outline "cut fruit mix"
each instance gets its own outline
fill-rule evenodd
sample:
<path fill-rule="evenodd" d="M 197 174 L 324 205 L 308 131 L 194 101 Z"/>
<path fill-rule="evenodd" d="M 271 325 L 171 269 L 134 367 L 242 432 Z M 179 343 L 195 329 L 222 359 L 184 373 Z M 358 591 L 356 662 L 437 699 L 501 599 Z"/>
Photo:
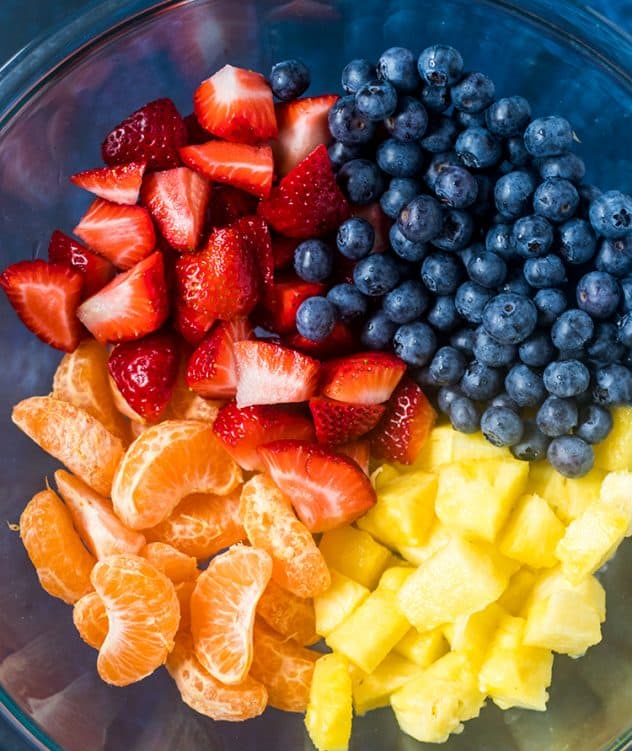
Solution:
<path fill-rule="evenodd" d="M 45 591 L 73 605 L 73 621 L 83 640 L 98 650 L 97 669 L 103 680 L 118 687 L 140 680 L 165 663 L 186 704 L 217 720 L 246 720 L 271 707 L 306 713 L 306 728 L 319 751 L 347 748 L 353 715 L 390 704 L 403 731 L 422 741 L 441 742 L 478 714 L 488 696 L 499 706 L 545 710 L 554 651 L 576 657 L 601 640 L 606 594 L 594 574 L 632 530 L 632 378 L 632 199 L 583 185 L 583 162 L 569 151 L 575 135 L 561 116 L 534 119 L 523 97 L 494 100 L 494 84 L 481 73 L 464 74 L 460 54 L 439 44 L 417 56 L 402 47 L 385 51 L 376 66 L 354 59 L 342 73 L 345 96 L 299 97 L 309 85 L 309 70 L 298 60 L 276 64 L 269 78 L 228 65 L 198 86 L 193 114 L 183 119 L 168 98 L 150 102 L 114 128 L 101 145 L 105 167 L 74 174 L 72 182 L 97 196 L 73 231 L 85 244 L 55 230 L 48 260 L 21 261 L 4 270 L 0 283 L 24 324 L 44 341 L 65 352 L 48 396 L 27 398 L 13 408 L 13 423 L 69 469 L 55 472 L 56 487 L 34 495 L 20 518 L 20 534 Z M 332 652 L 326 656 L 307 648 L 321 637 Z M 432 402 L 453 425 L 438 425 Z"/>

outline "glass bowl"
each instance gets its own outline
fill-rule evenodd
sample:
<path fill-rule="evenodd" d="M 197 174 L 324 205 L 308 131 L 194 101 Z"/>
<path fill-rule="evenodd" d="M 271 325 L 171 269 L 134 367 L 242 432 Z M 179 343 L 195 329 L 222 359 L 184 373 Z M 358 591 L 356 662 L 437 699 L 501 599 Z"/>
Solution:
<path fill-rule="evenodd" d="M 90 201 L 90 196 L 68 185 L 68 175 L 99 164 L 101 135 L 144 102 L 167 95 L 187 114 L 196 84 L 226 62 L 267 71 L 273 61 L 299 55 L 313 70 L 312 92 L 337 91 L 343 63 L 355 55 L 375 58 L 383 48 L 400 43 L 418 50 L 433 42 L 452 43 L 462 51 L 469 69 L 479 69 L 494 77 L 499 95 L 523 94 L 531 100 L 536 115 L 558 113 L 570 118 L 579 137 L 578 151 L 586 161 L 589 179 L 602 187 L 632 190 L 632 39 L 603 18 L 570 0 L 485 1 L 457 0 L 290 0 L 187 0 L 155 3 L 106 0 L 53 34 L 30 45 L 0 70 L 0 232 L 3 266 L 19 259 L 44 256 L 52 228 L 69 231 Z M 209 751 L 228 749 L 267 751 L 312 749 L 299 716 L 268 710 L 262 718 L 242 724 L 215 723 L 185 708 L 164 669 L 127 690 L 107 688 L 95 675 L 95 652 L 81 642 L 72 624 L 71 609 L 42 592 L 17 534 L 6 525 L 0 537 L 0 710 L 36 748 L 63 751 Z M 444 747 L 449 751 L 595 751 L 627 748 L 632 740 L 632 545 L 627 544 L 601 575 L 608 592 L 608 615 L 603 642 L 578 661 L 556 656 L 549 710 L 544 714 L 514 710 L 502 713 L 491 704 Z M 0 425 L 2 513 L 8 524 L 17 522 L 22 507 L 56 466 L 9 421 L 10 406 L 27 395 L 48 393 L 59 354 L 40 343 L 23 328 L 3 297 L 0 301 Z M 400 733 L 389 710 L 379 710 L 355 721 L 351 748 L 357 751 L 420 751 L 431 748 Z"/>

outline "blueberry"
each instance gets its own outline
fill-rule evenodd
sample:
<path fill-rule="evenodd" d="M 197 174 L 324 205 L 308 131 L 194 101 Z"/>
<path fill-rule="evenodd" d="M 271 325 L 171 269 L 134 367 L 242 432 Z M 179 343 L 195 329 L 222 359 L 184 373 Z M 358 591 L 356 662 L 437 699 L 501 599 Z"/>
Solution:
<path fill-rule="evenodd" d="M 441 233 L 443 225 L 443 216 L 440 206 L 436 200 L 430 196 L 421 195 L 416 197 L 407 204 L 401 212 L 397 220 L 397 225 L 404 236 L 414 242 L 426 242 L 435 238 Z"/>
<path fill-rule="evenodd" d="M 609 406 L 630 405 L 632 402 L 632 371 L 625 366 L 617 363 L 613 363 L 596 369 L 594 379 L 593 398 L 599 404 Z"/>
<path fill-rule="evenodd" d="M 549 335 L 546 331 L 536 330 L 533 334 L 520 344 L 518 352 L 521 361 L 528 366 L 537 368 L 546 366 L 555 356 L 555 351 Z"/>
<path fill-rule="evenodd" d="M 363 294 L 370 296 L 381 296 L 392 290 L 397 284 L 399 280 L 399 274 L 396 262 L 391 256 L 384 253 L 375 253 L 357 262 L 353 271 L 353 279 L 356 286 Z"/>
<path fill-rule="evenodd" d="M 511 242 L 512 226 L 505 224 L 495 224 L 487 232 L 485 239 L 485 246 L 488 251 L 496 253 L 506 259 L 510 258 L 515 255 L 515 250 Z"/>
<path fill-rule="evenodd" d="M 393 346 L 395 353 L 406 363 L 413 366 L 422 366 L 427 364 L 432 358 L 437 347 L 436 335 L 430 326 L 424 323 L 416 322 L 401 325 L 395 333 L 393 340 Z"/>
<path fill-rule="evenodd" d="M 451 424 L 454 429 L 460 432 L 468 434 L 474 433 L 479 430 L 480 422 L 480 416 L 479 409 L 473 401 L 465 396 L 461 396 L 454 399 L 451 404 L 449 414 Z"/>
<path fill-rule="evenodd" d="M 310 72 L 306 65 L 300 60 L 293 59 L 283 61 L 275 64 L 272 68 L 269 80 L 273 94 L 279 99 L 283 101 L 290 101 L 300 96 L 308 87 L 310 83 Z"/>
<path fill-rule="evenodd" d="M 340 141 L 333 141 L 328 147 L 328 154 L 334 170 L 335 171 L 339 170 L 342 165 L 353 159 L 361 157 L 362 153 L 362 146 L 345 144 Z"/>
<path fill-rule="evenodd" d="M 333 138 L 348 146 L 355 146 L 367 143 L 373 139 L 376 125 L 360 113 L 356 106 L 354 96 L 345 96 L 337 100 L 328 113 L 328 119 L 329 129 Z"/>
<path fill-rule="evenodd" d="M 457 110 L 455 113 L 455 119 L 461 129 L 466 129 L 472 127 L 486 127 L 485 112 L 470 113 Z"/>
<path fill-rule="evenodd" d="M 479 401 L 488 401 L 498 394 L 502 389 L 502 374 L 500 370 L 485 365 L 475 360 L 468 365 L 460 382 L 460 386 L 464 394 L 472 399 Z"/>
<path fill-rule="evenodd" d="M 382 304 L 384 312 L 388 315 L 391 320 L 399 324 L 408 323 L 417 319 L 422 315 L 429 305 L 430 299 L 426 290 L 420 282 L 413 280 L 407 280 L 398 285 L 384 297 Z"/>
<path fill-rule="evenodd" d="M 486 305 L 481 319 L 487 332 L 499 342 L 509 344 L 517 344 L 523 341 L 534 332 L 537 321 L 537 310 L 534 302 L 526 296 L 510 292 L 495 295 Z"/>
<path fill-rule="evenodd" d="M 396 254 L 405 261 L 414 262 L 418 262 L 422 260 L 427 252 L 427 244 L 420 242 L 414 242 L 405 237 L 400 230 L 396 223 L 391 226 L 389 233 L 389 239 L 391 247 Z"/>
<path fill-rule="evenodd" d="M 572 264 L 577 265 L 587 263 L 594 256 L 596 248 L 596 237 L 589 223 L 583 219 L 579 218 L 575 218 L 567 221 L 559 227 L 559 253 L 566 262 Z"/>
<path fill-rule="evenodd" d="M 301 303 L 296 312 L 296 327 L 300 335 L 313 341 L 320 341 L 326 338 L 333 330 L 336 318 L 335 313 L 335 309 L 331 302 L 324 297 L 320 296 L 314 296 L 308 298 Z"/>
<path fill-rule="evenodd" d="M 338 182 L 349 199 L 351 203 L 363 205 L 370 203 L 379 198 L 384 189 L 384 180 L 382 174 L 376 164 L 366 159 L 360 158 L 346 162 L 340 169 L 337 176 Z"/>
<path fill-rule="evenodd" d="M 346 220 L 340 225 L 336 238 L 336 244 L 340 253 L 347 258 L 354 260 L 358 260 L 368 255 L 373 247 L 375 236 L 374 228 L 366 219 L 359 217 L 353 217 Z"/>
<path fill-rule="evenodd" d="M 473 258 L 481 253 L 486 253 L 485 249 L 482 243 L 477 242 L 468 246 L 462 250 L 457 253 L 460 258 L 464 267 L 467 269 L 468 265 Z"/>
<path fill-rule="evenodd" d="M 421 278 L 428 290 L 438 295 L 448 295 L 454 293 L 458 286 L 461 276 L 461 265 L 458 259 L 454 255 L 441 252 L 436 252 L 427 256 L 424 260 L 421 267 Z"/>
<path fill-rule="evenodd" d="M 452 96 L 452 101 L 456 109 L 468 112 L 481 112 L 493 102 L 495 93 L 495 87 L 492 81 L 488 77 L 481 73 L 475 72 L 467 75 L 458 83 L 452 86 L 451 92 Z"/>
<path fill-rule="evenodd" d="M 329 277 L 332 271 L 333 265 L 333 254 L 331 249 L 324 241 L 317 239 L 310 239 L 304 241 L 297 246 L 294 252 L 294 267 L 297 274 L 301 279 L 310 282 L 319 282 L 323 281 Z"/>
<path fill-rule="evenodd" d="M 368 309 L 368 303 L 366 298 L 354 285 L 347 283 L 341 283 L 331 288 L 327 294 L 327 298 L 333 305 L 339 319 L 346 322 L 354 321 L 364 317 Z"/>
<path fill-rule="evenodd" d="M 472 215 L 464 210 L 454 209 L 444 211 L 443 215 L 442 228 L 439 234 L 434 237 L 430 240 L 434 246 L 446 251 L 455 252 L 464 249 L 470 242 L 474 228 L 474 223 Z"/>
<path fill-rule="evenodd" d="M 580 411 L 579 422 L 575 434 L 590 444 L 596 444 L 602 442 L 608 435 L 612 429 L 613 425 L 613 419 L 611 413 L 607 408 L 593 404 L 589 404 Z"/>
<path fill-rule="evenodd" d="M 519 460 L 533 462 L 541 460 L 545 458 L 550 439 L 541 432 L 537 427 L 535 422 L 527 421 L 524 425 L 524 431 L 521 440 L 510 448 L 512 455 Z"/>
<path fill-rule="evenodd" d="M 527 166 L 530 160 L 530 156 L 525 146 L 522 136 L 510 137 L 506 142 L 506 147 L 507 157 L 512 166 L 519 168 Z"/>
<path fill-rule="evenodd" d="M 485 365 L 492 367 L 502 367 L 512 364 L 516 358 L 516 345 L 499 343 L 488 334 L 482 326 L 477 329 L 473 352 L 476 359 Z"/>
<path fill-rule="evenodd" d="M 522 363 L 515 365 L 510 369 L 505 378 L 505 388 L 509 396 L 521 407 L 535 407 L 542 403 L 546 395 L 545 389 L 542 377 L 537 371 Z"/>
<path fill-rule="evenodd" d="M 632 236 L 632 197 L 617 191 L 607 191 L 591 201 L 589 209 L 589 217 L 591 225 L 598 235 L 614 239 Z"/>
<path fill-rule="evenodd" d="M 566 269 L 559 256 L 553 254 L 549 254 L 544 256 L 535 258 L 530 258 L 525 261 L 523 270 L 525 279 L 529 285 L 537 289 L 559 286 L 567 281 Z"/>
<path fill-rule="evenodd" d="M 581 182 L 585 174 L 585 165 L 583 160 L 578 156 L 572 153 L 566 153 L 560 155 L 542 159 L 538 166 L 541 177 L 544 179 L 556 177 L 563 178 L 572 182 L 577 183 Z"/>
<path fill-rule="evenodd" d="M 467 281 L 460 285 L 456 292 L 455 301 L 455 305 L 459 315 L 467 321 L 471 323 L 479 324 L 483 318 L 483 312 L 486 306 L 492 297 L 492 293 L 487 289 L 476 283 L 471 281 Z"/>
<path fill-rule="evenodd" d="M 431 123 L 425 136 L 421 139 L 420 144 L 426 151 L 437 154 L 449 151 L 453 147 L 456 140 L 458 130 L 456 125 L 452 119 L 448 117 L 441 117 Z"/>
<path fill-rule="evenodd" d="M 576 396 L 583 392 L 589 387 L 590 381 L 590 375 L 586 366 L 581 362 L 575 359 L 569 359 L 551 362 L 545 369 L 543 376 L 544 383 L 546 390 L 551 394 L 563 398 L 567 398 Z"/>
<path fill-rule="evenodd" d="M 462 209 L 471 205 L 475 202 L 478 192 L 478 184 L 472 174 L 462 167 L 456 166 L 446 166 L 437 176 L 433 188 L 436 195 L 442 203 L 452 208 Z"/>
<path fill-rule="evenodd" d="M 427 83 L 433 85 L 452 85 L 460 79 L 463 72 L 463 60 L 460 53 L 454 47 L 438 44 L 426 48 L 420 54 L 417 62 L 418 72 Z"/>
<path fill-rule="evenodd" d="M 430 364 L 429 368 L 434 381 L 436 383 L 443 386 L 454 385 L 459 382 L 464 373 L 466 363 L 464 355 L 456 348 L 449 346 L 444 346 L 437 350 Z"/>
<path fill-rule="evenodd" d="M 578 420 L 578 412 L 577 407 L 574 401 L 553 396 L 548 396 L 537 411 L 536 423 L 541 432 L 550 437 L 555 437 L 570 433 L 577 424 Z"/>
<path fill-rule="evenodd" d="M 365 59 L 353 59 L 343 69 L 341 81 L 343 90 L 349 94 L 354 94 L 364 85 L 374 80 L 376 75 L 376 70 L 372 63 Z"/>
<path fill-rule="evenodd" d="M 448 86 L 436 86 L 427 84 L 423 86 L 419 95 L 421 102 L 427 111 L 434 114 L 440 114 L 446 111 L 449 107 L 451 103 L 450 90 Z"/>
<path fill-rule="evenodd" d="M 530 206 L 530 200 L 535 188 L 535 182 L 531 174 L 525 171 L 512 171 L 501 177 L 496 183 L 494 191 L 495 204 L 498 211 L 504 216 L 514 219 L 528 213 Z"/>
<path fill-rule="evenodd" d="M 589 342 L 593 335 L 594 329 L 593 319 L 584 311 L 576 309 L 571 309 L 564 312 L 556 319 L 551 328 L 551 339 L 554 345 L 560 350 L 567 350 L 581 349 Z"/>
<path fill-rule="evenodd" d="M 571 182 L 562 178 L 554 177 L 545 180 L 536 189 L 533 200 L 533 204 L 536 214 L 543 216 L 553 222 L 559 223 L 568 220 L 575 214 L 579 201 L 579 196 L 575 187 Z"/>
<path fill-rule="evenodd" d="M 432 158 L 428 167 L 424 175 L 424 181 L 433 191 L 436 180 L 441 172 L 446 168 L 453 165 L 460 166 L 460 163 L 455 152 L 449 151 L 435 154 Z"/>
<path fill-rule="evenodd" d="M 440 411 L 445 414 L 449 414 L 451 405 L 456 398 L 462 397 L 462 392 L 456 386 L 441 386 L 437 393 L 437 405 Z"/>
<path fill-rule="evenodd" d="M 586 347 L 586 351 L 590 360 L 602 364 L 606 364 L 616 362 L 621 360 L 625 353 L 624 348 L 618 338 L 618 329 L 615 323 L 602 321 L 595 325 L 593 337 Z"/>
<path fill-rule="evenodd" d="M 584 310 L 594 318 L 601 319 L 609 318 L 616 310 L 620 302 L 621 294 L 619 286 L 615 278 L 605 272 L 597 271 L 587 273 L 577 282 L 576 293 L 578 308 Z"/>
<path fill-rule="evenodd" d="M 472 327 L 465 327 L 460 329 L 451 336 L 450 340 L 450 344 L 470 357 L 473 353 L 477 334 L 477 329 Z"/>
<path fill-rule="evenodd" d="M 434 304 L 426 314 L 426 320 L 435 330 L 443 333 L 453 331 L 461 321 L 455 305 L 454 298 L 449 295 L 436 296 Z"/>
<path fill-rule="evenodd" d="M 400 97 L 397 108 L 393 114 L 385 119 L 384 124 L 387 131 L 391 136 L 405 142 L 413 141 L 417 141 L 423 137 L 426 131 L 428 124 L 428 116 L 426 110 L 419 100 L 409 96 Z"/>
<path fill-rule="evenodd" d="M 393 323 L 383 311 L 378 311 L 367 319 L 362 330 L 360 338 L 362 345 L 367 348 L 373 350 L 382 350 L 387 349 L 390 345 L 398 325 Z"/>
<path fill-rule="evenodd" d="M 546 157 L 559 155 L 569 150 L 573 144 L 573 132 L 569 122 L 560 116 L 550 116 L 533 120 L 527 127 L 524 134 L 524 143 L 530 154 L 535 157 Z"/>
<path fill-rule="evenodd" d="M 379 59 L 376 67 L 378 78 L 387 81 L 399 91 L 406 93 L 414 92 L 420 86 L 420 79 L 417 67 L 417 61 L 412 51 L 403 47 L 392 47 L 383 52 Z"/>
<path fill-rule="evenodd" d="M 578 478 L 587 474 L 594 465 L 594 452 L 592 446 L 577 436 L 564 435 L 553 439 L 550 444 L 547 451 L 547 458 L 552 467 L 562 475 L 569 478 Z"/>
<path fill-rule="evenodd" d="M 423 389 L 429 388 L 434 390 L 438 388 L 438 384 L 436 384 L 428 366 L 417 368 L 409 371 L 414 381 Z"/>
<path fill-rule="evenodd" d="M 422 150 L 418 143 L 412 141 L 408 142 L 401 141 L 394 138 L 390 138 L 383 141 L 378 147 L 376 153 L 376 161 L 381 170 L 394 177 L 412 177 L 420 172 L 424 158 Z"/>
<path fill-rule="evenodd" d="M 504 282 L 507 272 L 507 267 L 505 262 L 499 255 L 485 250 L 473 254 L 467 265 L 467 271 L 471 280 L 487 288 L 495 288 Z"/>
<path fill-rule="evenodd" d="M 509 409 L 514 412 L 518 414 L 520 413 L 520 408 L 518 404 L 506 393 L 500 393 L 492 399 L 489 403 L 489 407 L 501 407 Z"/>
<path fill-rule="evenodd" d="M 607 272 L 617 277 L 625 277 L 632 273 L 632 235 L 628 237 L 615 239 L 608 238 L 604 238 L 601 242 L 595 261 L 596 270 Z"/>
<path fill-rule="evenodd" d="M 511 238 L 511 242 L 517 253 L 524 258 L 536 257 L 545 255 L 551 247 L 553 242 L 553 229 L 550 223 L 543 217 L 536 215 L 531 215 L 517 219 L 513 226 Z"/>
<path fill-rule="evenodd" d="M 418 181 L 411 178 L 398 178 L 396 177 L 391 179 L 388 189 L 384 192 L 380 198 L 380 205 L 384 213 L 391 219 L 396 219 L 401 211 L 408 202 L 421 193 L 421 186 Z"/>
<path fill-rule="evenodd" d="M 617 324 L 618 334 L 618 339 L 626 348 L 632 348 L 632 313 L 628 312 L 624 316 L 620 318 Z"/>
<path fill-rule="evenodd" d="M 521 266 L 516 266 L 509 274 L 506 280 L 498 291 L 500 292 L 515 293 L 526 297 L 530 297 L 533 291 L 524 276 L 523 269 Z"/>
<path fill-rule="evenodd" d="M 481 169 L 490 167 L 499 162 L 502 155 L 502 148 L 499 140 L 486 129 L 478 127 L 468 129 L 460 133 L 456 140 L 455 149 L 458 156 L 462 163 L 468 167 Z"/>
<path fill-rule="evenodd" d="M 512 96 L 506 98 L 502 98 L 490 104 L 485 113 L 487 126 L 490 131 L 496 135 L 504 137 L 521 136 L 531 119 L 531 109 L 528 101 L 520 96 Z"/>
<path fill-rule="evenodd" d="M 484 436 L 489 442 L 498 447 L 511 446 L 517 443 L 521 440 L 524 431 L 524 427 L 519 415 L 509 408 L 500 406 L 491 406 L 486 409 L 482 416 L 480 426 Z"/>
<path fill-rule="evenodd" d="M 567 299 L 563 291 L 555 288 L 540 289 L 534 297 L 533 301 L 537 309 L 538 325 L 543 326 L 551 326 L 555 321 L 567 307 Z"/>
<path fill-rule="evenodd" d="M 619 280 L 619 282 L 621 293 L 621 307 L 624 312 L 632 310 L 632 275 Z"/>
<path fill-rule="evenodd" d="M 357 90 L 355 94 L 356 107 L 360 113 L 373 122 L 382 120 L 393 114 L 397 105 L 397 90 L 387 81 L 370 81 L 372 82 L 366 83 Z"/>

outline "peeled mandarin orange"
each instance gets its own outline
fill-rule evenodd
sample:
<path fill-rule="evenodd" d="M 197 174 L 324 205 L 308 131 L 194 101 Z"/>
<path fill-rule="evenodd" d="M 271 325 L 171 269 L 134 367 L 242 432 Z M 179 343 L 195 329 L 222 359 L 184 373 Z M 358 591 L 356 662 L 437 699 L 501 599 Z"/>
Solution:
<path fill-rule="evenodd" d="M 13 408 L 12 421 L 44 450 L 56 458 L 101 495 L 109 496 L 115 471 L 123 455 L 123 445 L 121 440 L 108 431 L 99 421 L 82 409 L 60 400 L 50 397 L 30 397 L 20 402 Z"/>
<path fill-rule="evenodd" d="M 129 685 L 147 676 L 164 663 L 173 646 L 173 642 L 180 620 L 179 604 L 173 583 L 144 558 L 122 554 L 109 557 L 97 562 L 92 572 L 91 579 L 95 590 L 102 600 L 106 610 L 109 624 L 108 633 L 99 651 L 97 669 L 100 676 L 106 683 L 119 686 Z"/>
<path fill-rule="evenodd" d="M 145 424 L 149 424 L 146 419 L 136 412 L 128 403 L 120 391 L 111 375 L 108 374 L 108 386 L 111 392 L 114 406 L 121 418 L 126 417 L 133 422 L 137 422 L 143 425 Z"/>
<path fill-rule="evenodd" d="M 98 650 L 102 645 L 107 635 L 109 627 L 108 617 L 104 603 L 96 592 L 90 592 L 78 600 L 74 605 L 73 610 L 73 621 L 81 638 L 89 645 Z"/>
<path fill-rule="evenodd" d="M 240 512 L 243 524 L 251 544 L 267 551 L 271 556 L 273 563 L 272 577 L 277 584 L 299 597 L 313 597 L 323 593 L 330 587 L 331 579 L 327 565 L 311 534 L 295 515 L 290 502 L 268 475 L 259 474 L 253 477 L 242 488 Z"/>
<path fill-rule="evenodd" d="M 271 579 L 257 604 L 257 615 L 267 623 L 270 627 L 283 636 L 294 640 L 301 645 L 315 644 L 319 639 L 315 626 L 315 614 L 314 605 L 311 599 L 301 598 L 281 588 L 275 581 Z"/>
<path fill-rule="evenodd" d="M 41 585 L 49 594 L 71 604 L 93 589 L 90 578 L 91 572 L 96 561 L 84 546 L 73 526 L 70 513 L 58 496 L 52 490 L 45 490 L 33 496 L 22 513 L 19 524 L 20 535 L 29 557 L 35 568 Z"/>
<path fill-rule="evenodd" d="M 191 626 L 196 655 L 206 670 L 218 680 L 229 685 L 240 683 L 247 675 L 253 657 L 252 631 L 257 603 L 270 578 L 273 563 L 265 551 L 241 545 L 236 545 L 211 560 L 208 567 L 198 578 L 191 600 Z"/>
<path fill-rule="evenodd" d="M 149 562 L 162 572 L 175 584 L 196 579 L 199 573 L 196 559 L 181 552 L 169 544 L 161 542 L 151 542 L 145 546 L 141 553 Z"/>
<path fill-rule="evenodd" d="M 195 587 L 195 580 L 178 582 L 175 586 L 176 592 L 180 606 L 180 621 L 178 629 L 178 633 L 185 632 L 190 634 L 191 626 L 191 607 L 190 605 L 191 597 Z"/>
<path fill-rule="evenodd" d="M 222 402 L 201 397 L 190 389 L 186 382 L 187 360 L 183 358 L 170 401 L 164 415 L 169 419 L 194 419 L 213 423 L 221 406 Z"/>
<path fill-rule="evenodd" d="M 227 496 L 242 480 L 241 469 L 229 456 L 215 437 L 210 424 L 198 421 L 178 420 L 167 420 L 147 429 L 130 446 L 117 470 L 112 487 L 112 498 L 115 511 L 127 526 L 133 529 L 143 529 L 155 526 L 167 518 L 182 499 L 189 494 L 201 492 Z"/>

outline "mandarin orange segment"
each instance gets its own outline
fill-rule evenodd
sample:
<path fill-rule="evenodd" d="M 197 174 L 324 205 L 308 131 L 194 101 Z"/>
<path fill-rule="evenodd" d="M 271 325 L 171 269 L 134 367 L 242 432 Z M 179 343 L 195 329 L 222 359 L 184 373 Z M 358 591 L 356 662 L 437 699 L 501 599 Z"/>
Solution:
<path fill-rule="evenodd" d="M 45 451 L 60 461 L 74 473 L 101 495 L 108 496 L 111 490 L 114 474 L 124 452 L 122 441 L 108 431 L 99 421 L 82 409 L 63 401 L 50 397 L 30 397 L 20 402 L 13 408 L 12 417 L 13 422 Z"/>
<path fill-rule="evenodd" d="M 244 680 L 251 665 L 253 653 L 253 625 L 257 603 L 269 580 L 272 570 L 272 561 L 266 551 L 241 545 L 236 545 L 211 560 L 208 567 L 198 578 L 191 600 L 191 625 L 196 655 L 206 670 L 218 680 L 229 685 L 237 684 Z"/>
<path fill-rule="evenodd" d="M 173 583 L 144 558 L 123 554 L 108 557 L 96 563 L 91 576 L 93 587 L 104 603 L 109 623 L 108 633 L 99 651 L 97 669 L 100 676 L 106 683 L 119 686 L 129 685 L 147 676 L 164 663 L 173 646 L 173 640 L 178 628 L 180 618 L 179 603 Z"/>
<path fill-rule="evenodd" d="M 83 545 L 79 536 L 74 529 L 70 513 L 61 500 L 52 490 L 46 490 L 38 493 L 29 501 L 20 518 L 19 526 L 21 538 L 29 557 L 35 568 L 41 585 L 45 591 L 69 604 L 73 604 L 92 589 L 90 575 L 96 560 Z"/>
<path fill-rule="evenodd" d="M 92 647 L 98 650 L 102 645 L 107 635 L 109 627 L 109 623 L 106 609 L 104 603 L 96 592 L 90 592 L 78 600 L 74 605 L 73 610 L 73 622 L 82 640 Z"/>
<path fill-rule="evenodd" d="M 195 586 L 195 580 L 178 582 L 175 586 L 176 592 L 180 606 L 180 621 L 178 629 L 178 633 L 185 632 L 190 634 L 191 626 L 191 599 Z"/>
<path fill-rule="evenodd" d="M 201 397 L 190 389 L 186 382 L 187 360 L 183 359 L 178 374 L 171 398 L 164 415 L 169 419 L 194 419 L 213 423 L 223 402 Z"/>
<path fill-rule="evenodd" d="M 249 675 L 240 684 L 228 686 L 220 682 L 205 670 L 195 655 L 192 638 L 189 634 L 181 633 L 176 637 L 174 649 L 167 658 L 167 669 L 176 684 L 184 703 L 197 712 L 219 721 L 243 721 L 262 714 L 267 705 L 267 692 L 264 686 Z"/>
<path fill-rule="evenodd" d="M 283 636 L 294 640 L 301 645 L 310 645 L 316 643 L 320 638 L 316 632 L 314 603 L 311 599 L 301 598 L 285 590 L 271 579 L 261 597 L 257 606 L 257 615 L 267 623 L 270 627 Z"/>
<path fill-rule="evenodd" d="M 324 593 L 330 587 L 331 579 L 327 565 L 311 534 L 295 515 L 290 502 L 268 475 L 259 474 L 253 477 L 242 488 L 240 514 L 250 543 L 267 551 L 273 559 L 272 577 L 277 584 L 299 597 L 308 598 Z"/>
<path fill-rule="evenodd" d="M 212 493 L 218 495 L 228 495 L 242 480 L 241 470 L 225 451 L 213 434 L 211 425 L 200 421 L 168 420 L 152 426 L 142 433 L 130 446 L 117 470 L 112 487 L 112 498 L 115 511 L 125 524 L 133 529 L 144 529 L 155 526 L 167 518 L 182 499 L 192 493 Z"/>
<path fill-rule="evenodd" d="M 169 544 L 161 542 L 151 542 L 146 545 L 141 554 L 145 558 L 160 571 L 161 571 L 175 584 L 186 581 L 195 580 L 199 574 L 196 559 L 181 552 Z"/>
<path fill-rule="evenodd" d="M 143 425 L 148 424 L 144 417 L 137 413 L 128 403 L 120 391 L 111 375 L 108 374 L 108 386 L 111 392 L 114 406 L 116 410 L 121 418 L 127 417 L 130 421 L 139 423 Z"/>
<path fill-rule="evenodd" d="M 97 559 L 120 553 L 139 554 L 147 542 L 141 533 L 128 529 L 115 514 L 110 500 L 99 495 L 78 478 L 63 470 L 58 470 L 55 474 L 55 479 L 59 492 L 71 514 L 75 527 L 86 546 Z"/>

